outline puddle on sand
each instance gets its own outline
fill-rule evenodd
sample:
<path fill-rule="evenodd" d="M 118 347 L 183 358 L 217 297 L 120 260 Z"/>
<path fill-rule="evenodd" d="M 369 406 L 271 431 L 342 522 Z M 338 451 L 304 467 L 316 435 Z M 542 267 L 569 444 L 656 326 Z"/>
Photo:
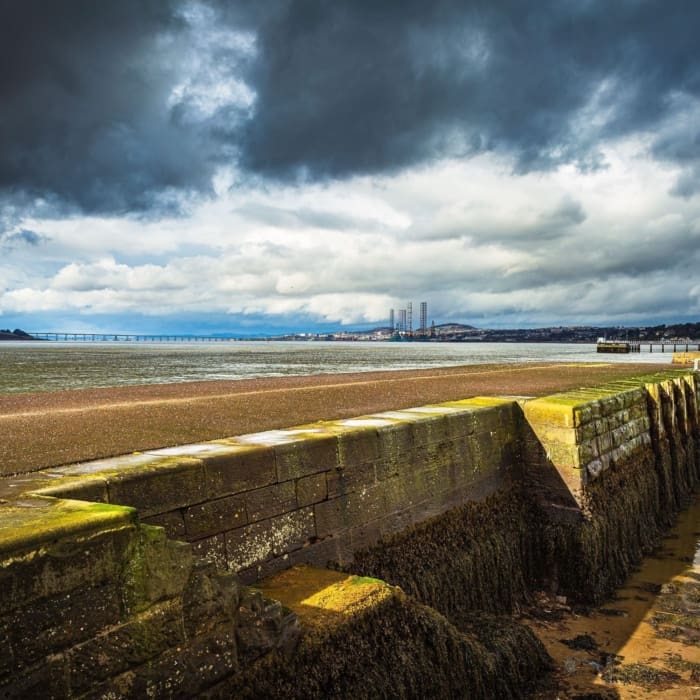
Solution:
<path fill-rule="evenodd" d="M 616 593 L 614 598 L 601 606 L 590 610 L 568 607 L 563 599 L 542 599 L 525 621 L 540 638 L 555 661 L 556 667 L 551 689 L 538 692 L 532 697 L 538 700 L 570 699 L 585 700 L 637 700 L 655 698 L 666 700 L 700 700 L 700 496 L 696 495 L 689 508 L 680 515 L 675 526 L 663 539 L 656 550 L 644 559 L 641 566 Z"/>

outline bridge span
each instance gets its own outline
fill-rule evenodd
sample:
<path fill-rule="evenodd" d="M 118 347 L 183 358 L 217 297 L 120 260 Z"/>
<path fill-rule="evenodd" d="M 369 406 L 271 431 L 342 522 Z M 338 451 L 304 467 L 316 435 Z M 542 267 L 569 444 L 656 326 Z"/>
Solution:
<path fill-rule="evenodd" d="M 32 331 L 28 334 L 37 339 L 54 341 L 95 342 L 215 342 L 233 342 L 238 339 L 231 337 L 207 336 L 167 334 L 135 334 L 111 333 L 52 332 Z"/>

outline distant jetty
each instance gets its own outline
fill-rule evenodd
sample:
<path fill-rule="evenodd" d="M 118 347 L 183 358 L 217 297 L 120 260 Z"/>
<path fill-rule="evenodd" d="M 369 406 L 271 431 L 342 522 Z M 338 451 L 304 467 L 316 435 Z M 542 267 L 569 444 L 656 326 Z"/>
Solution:
<path fill-rule="evenodd" d="M 623 354 L 633 352 L 640 352 L 640 346 L 638 342 L 616 341 L 600 338 L 597 342 L 597 353 L 619 353 Z"/>

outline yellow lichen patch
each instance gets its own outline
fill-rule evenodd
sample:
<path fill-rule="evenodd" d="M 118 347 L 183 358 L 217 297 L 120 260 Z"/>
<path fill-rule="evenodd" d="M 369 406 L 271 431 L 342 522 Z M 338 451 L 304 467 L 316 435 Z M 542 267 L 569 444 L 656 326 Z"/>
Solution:
<path fill-rule="evenodd" d="M 688 365 L 693 364 L 695 360 L 700 360 L 700 351 L 694 352 L 674 352 L 672 358 L 672 363 L 675 364 Z"/>
<path fill-rule="evenodd" d="M 447 402 L 440 405 L 448 406 L 452 406 L 468 408 L 485 408 L 498 406 L 506 404 L 513 403 L 513 399 L 508 397 L 484 396 L 477 396 L 457 401 Z"/>
<path fill-rule="evenodd" d="M 79 501 L 37 497 L 28 497 L 0 507 L 0 554 L 14 554 L 75 534 L 104 528 L 130 524 L 135 520 L 136 515 L 134 508 Z"/>
<path fill-rule="evenodd" d="M 554 396 L 527 402 L 524 406 L 525 415 L 528 421 L 532 426 L 548 424 L 565 428 L 574 428 L 574 408 L 580 403 L 580 399 L 558 400 L 554 400 Z"/>
<path fill-rule="evenodd" d="M 390 598 L 398 590 L 378 579 L 358 576 L 300 565 L 282 572 L 262 582 L 258 586 L 266 597 L 278 600 L 296 613 L 305 624 L 313 626 L 327 625 L 334 622 L 339 623 Z"/>

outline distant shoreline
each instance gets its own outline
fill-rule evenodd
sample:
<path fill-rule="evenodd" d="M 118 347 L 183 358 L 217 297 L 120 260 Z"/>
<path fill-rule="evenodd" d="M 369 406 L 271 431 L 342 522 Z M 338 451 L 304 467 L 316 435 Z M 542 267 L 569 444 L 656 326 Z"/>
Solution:
<path fill-rule="evenodd" d="M 33 336 L 19 329 L 15 329 L 14 331 L 4 330 L 0 330 L 0 341 L 41 341 L 42 339 Z"/>

